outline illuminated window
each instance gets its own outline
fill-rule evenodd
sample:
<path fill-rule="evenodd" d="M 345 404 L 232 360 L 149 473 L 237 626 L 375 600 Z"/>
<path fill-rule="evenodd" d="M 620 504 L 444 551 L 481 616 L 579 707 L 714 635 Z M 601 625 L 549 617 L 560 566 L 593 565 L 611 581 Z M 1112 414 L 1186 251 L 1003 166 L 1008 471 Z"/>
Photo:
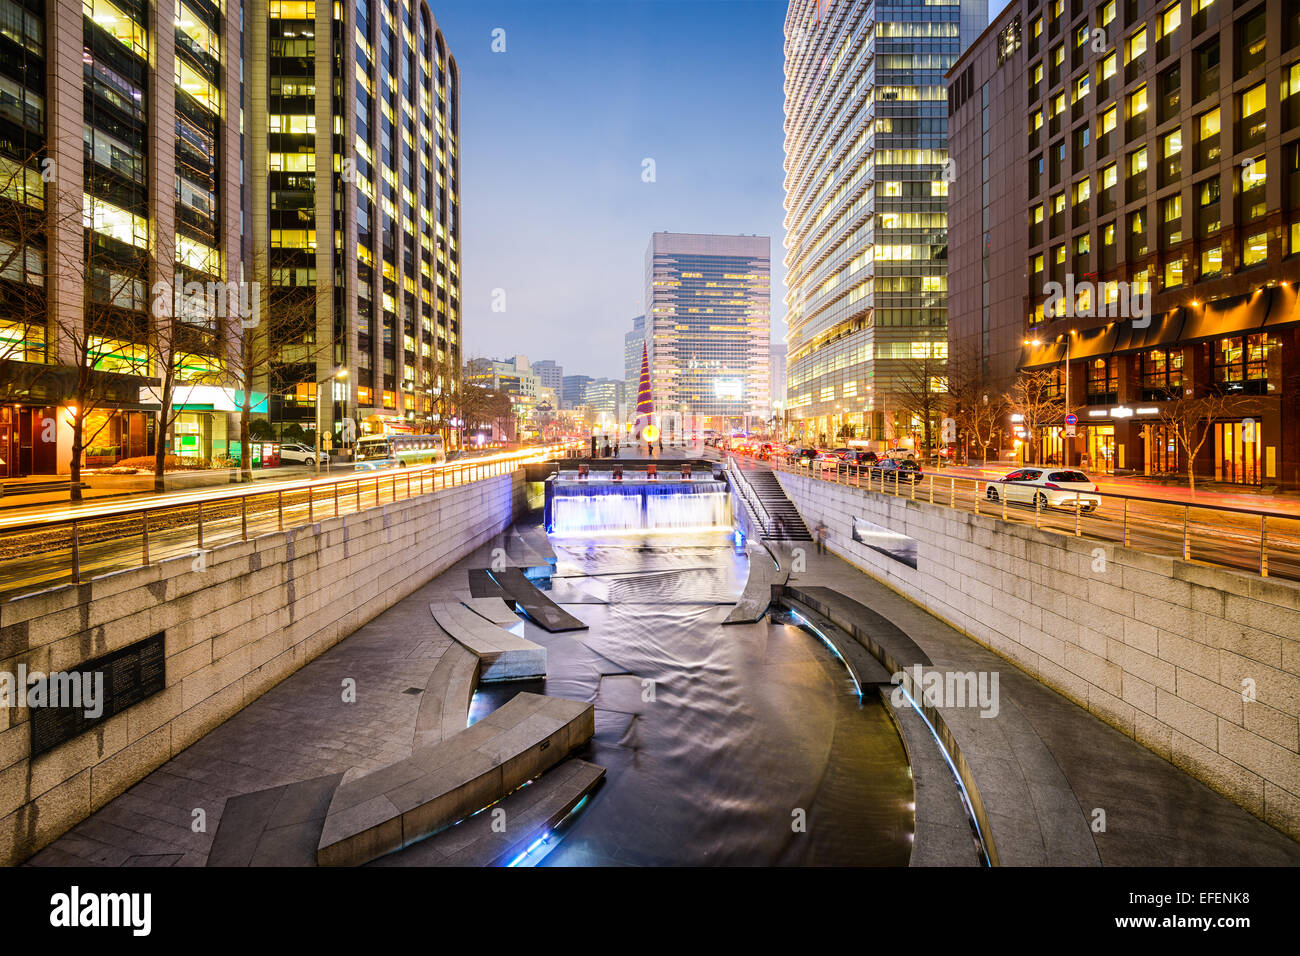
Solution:
<path fill-rule="evenodd" d="M 1066 246 L 1063 244 L 1056 246 L 1053 250 L 1053 256 L 1055 264 L 1064 264 L 1066 260 L 1067 254 Z"/>
<path fill-rule="evenodd" d="M 1132 63 L 1136 58 L 1145 54 L 1147 47 L 1147 37 L 1146 28 L 1144 27 L 1128 39 L 1126 47 L 1126 64 Z"/>
<path fill-rule="evenodd" d="M 1180 286 L 1183 282 L 1183 267 L 1184 263 L 1183 259 L 1179 258 L 1166 263 L 1164 275 L 1164 284 L 1166 288 Z"/>
<path fill-rule="evenodd" d="M 1077 102 L 1087 97 L 1090 91 L 1090 75 L 1086 73 L 1078 78 L 1075 83 L 1074 94 L 1074 101 Z"/>
<path fill-rule="evenodd" d="M 1261 232 L 1247 237 L 1243 255 L 1243 266 L 1252 266 L 1264 262 L 1267 257 L 1267 232 Z"/>
<path fill-rule="evenodd" d="M 1031 23 L 1031 37 L 1036 40 L 1042 35 L 1042 18 L 1038 17 Z"/>
<path fill-rule="evenodd" d="M 1115 74 L 1117 67 L 1117 55 L 1113 52 L 1107 55 L 1102 61 L 1100 67 L 1100 78 L 1103 80 L 1108 79 Z"/>
<path fill-rule="evenodd" d="M 83 12 L 100 27 L 141 58 L 148 58 L 148 32 L 146 27 L 136 22 L 125 12 L 109 0 L 83 0 Z"/>
<path fill-rule="evenodd" d="M 1147 92 L 1146 87 L 1144 84 L 1128 96 L 1127 102 L 1128 110 L 1127 114 L 1129 118 L 1135 117 L 1144 113 L 1147 109 Z"/>
<path fill-rule="evenodd" d="M 1262 187 L 1266 182 L 1266 159 L 1262 156 L 1252 160 L 1248 160 L 1243 163 L 1241 169 L 1242 190 L 1249 190 Z"/>
<path fill-rule="evenodd" d="M 1041 203 L 1032 207 L 1030 219 L 1031 226 L 1032 225 L 1042 224 L 1044 217 L 1044 209 Z"/>
<path fill-rule="evenodd" d="M 1221 247 L 1216 247 L 1202 252 L 1200 262 L 1200 271 L 1202 276 L 1209 276 L 1221 274 L 1222 269 L 1222 263 L 1223 255 Z"/>
<path fill-rule="evenodd" d="M 1064 49 L 1063 45 L 1059 45 L 1053 49 L 1051 54 L 1052 62 L 1055 67 L 1060 67 L 1064 61 Z"/>
<path fill-rule="evenodd" d="M 1161 138 L 1161 148 L 1162 158 L 1169 159 L 1181 152 L 1181 129 L 1176 129 Z"/>
<path fill-rule="evenodd" d="M 1056 215 L 1063 212 L 1065 208 L 1065 197 L 1064 193 L 1059 193 L 1051 198 L 1052 208 L 1052 214 Z"/>
<path fill-rule="evenodd" d="M 1243 120 L 1264 110 L 1266 105 L 1266 84 L 1261 83 L 1241 94 L 1241 113 Z"/>
<path fill-rule="evenodd" d="M 1075 247 L 1076 254 L 1082 255 L 1090 253 L 1090 235 L 1086 233 L 1076 238 Z"/>
<path fill-rule="evenodd" d="M 1114 186 L 1117 184 L 1117 165 L 1113 163 L 1103 168 L 1101 172 L 1100 177 L 1101 189 L 1105 190 Z"/>
<path fill-rule="evenodd" d="M 1066 100 L 1064 92 L 1058 94 L 1052 99 L 1051 108 L 1051 113 L 1054 118 L 1065 110 Z"/>
<path fill-rule="evenodd" d="M 1035 85 L 1041 82 L 1043 78 L 1043 66 L 1041 62 L 1034 64 L 1032 75 L 1032 83 Z"/>
<path fill-rule="evenodd" d="M 1114 20 L 1116 12 L 1116 4 L 1115 0 L 1108 0 L 1101 9 L 1100 24 L 1105 27 Z"/>
<path fill-rule="evenodd" d="M 1104 135 L 1113 131 L 1117 124 L 1117 108 L 1113 106 L 1103 113 L 1100 119 L 1100 130 L 1099 135 Z"/>
<path fill-rule="evenodd" d="M 1180 3 L 1176 1 L 1164 11 L 1161 16 L 1161 37 L 1167 37 L 1177 29 L 1181 25 Z"/>
<path fill-rule="evenodd" d="M 1129 155 L 1129 176 L 1135 176 L 1145 173 L 1147 166 L 1147 151 L 1146 147 L 1142 147 Z"/>
<path fill-rule="evenodd" d="M 1030 123 L 1030 133 L 1037 132 L 1043 126 L 1043 115 L 1042 110 L 1038 110 L 1031 116 Z"/>
<path fill-rule="evenodd" d="M 1086 178 L 1074 184 L 1074 203 L 1078 204 L 1087 202 L 1091 195 L 1090 188 L 1090 178 Z"/>

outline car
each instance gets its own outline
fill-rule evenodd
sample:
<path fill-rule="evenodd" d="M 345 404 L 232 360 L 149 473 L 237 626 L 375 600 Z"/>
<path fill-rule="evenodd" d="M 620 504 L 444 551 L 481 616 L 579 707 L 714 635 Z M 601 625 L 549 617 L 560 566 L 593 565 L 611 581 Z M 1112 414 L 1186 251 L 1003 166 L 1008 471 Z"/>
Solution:
<path fill-rule="evenodd" d="M 874 464 L 878 459 L 876 453 L 870 450 L 848 449 L 842 456 L 842 460 L 847 464 L 860 466 Z"/>
<path fill-rule="evenodd" d="M 916 460 L 916 455 L 911 449 L 901 448 L 890 448 L 885 453 L 885 458 L 896 460 Z"/>
<path fill-rule="evenodd" d="M 1036 467 L 1014 470 L 1001 478 L 989 483 L 985 493 L 988 500 L 1033 504 L 1037 509 L 1056 508 L 1072 509 L 1077 506 L 1080 511 L 1086 513 L 1098 510 L 1102 504 L 1098 486 L 1084 472 L 1072 469 Z"/>
<path fill-rule="evenodd" d="M 797 448 L 791 450 L 789 458 L 792 463 L 802 467 L 806 467 L 818 456 L 818 452 L 814 449 L 810 448 Z"/>
<path fill-rule="evenodd" d="M 914 459 L 903 459 L 890 457 L 879 460 L 871 465 L 869 471 L 869 476 L 872 480 L 897 483 L 901 481 L 918 482 L 922 476 L 921 466 Z"/>
<path fill-rule="evenodd" d="M 314 449 L 303 444 L 297 443 L 285 443 L 280 446 L 280 459 L 282 464 L 311 464 L 315 454 Z M 330 461 L 328 453 L 321 450 L 319 460 L 321 466 L 326 464 Z"/>

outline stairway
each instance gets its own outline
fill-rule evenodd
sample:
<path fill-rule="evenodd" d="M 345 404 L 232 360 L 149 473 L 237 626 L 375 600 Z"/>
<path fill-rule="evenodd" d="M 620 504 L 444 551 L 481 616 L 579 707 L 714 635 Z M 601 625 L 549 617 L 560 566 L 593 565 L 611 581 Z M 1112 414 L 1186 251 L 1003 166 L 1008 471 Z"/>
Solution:
<path fill-rule="evenodd" d="M 745 469 L 742 473 L 770 518 L 770 524 L 764 536 L 772 540 L 789 541 L 811 541 L 812 537 L 798 511 L 786 495 L 773 472 L 765 468 Z"/>

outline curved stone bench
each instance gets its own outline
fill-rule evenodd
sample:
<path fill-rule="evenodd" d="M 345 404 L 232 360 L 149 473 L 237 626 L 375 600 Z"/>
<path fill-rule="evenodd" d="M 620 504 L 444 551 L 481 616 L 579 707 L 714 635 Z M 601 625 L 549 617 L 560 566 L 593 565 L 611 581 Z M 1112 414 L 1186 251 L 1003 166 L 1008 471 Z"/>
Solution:
<path fill-rule="evenodd" d="M 594 733 L 594 707 L 589 703 L 522 692 L 500 708 L 439 744 L 417 750 L 408 758 L 371 773 L 347 772 L 331 799 L 317 849 L 317 862 L 324 866 L 361 865 L 428 836 L 501 799 L 527 781 L 563 760 L 571 751 L 589 741 Z"/>
<path fill-rule="evenodd" d="M 511 633 L 460 603 L 435 603 L 430 604 L 430 610 L 438 625 L 480 660 L 479 681 L 488 682 L 544 678 L 546 674 L 546 648 Z"/>

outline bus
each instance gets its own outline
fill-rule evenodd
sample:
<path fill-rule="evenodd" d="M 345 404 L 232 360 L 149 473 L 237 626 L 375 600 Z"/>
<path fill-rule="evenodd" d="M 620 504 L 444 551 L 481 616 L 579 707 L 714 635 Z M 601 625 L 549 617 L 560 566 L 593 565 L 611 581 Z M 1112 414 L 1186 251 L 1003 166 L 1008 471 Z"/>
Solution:
<path fill-rule="evenodd" d="M 419 435 L 391 434 L 366 436 L 358 440 L 356 448 L 356 468 L 363 470 L 374 470 L 391 467 L 405 467 L 445 463 L 446 457 L 443 438 L 439 435 Z"/>

